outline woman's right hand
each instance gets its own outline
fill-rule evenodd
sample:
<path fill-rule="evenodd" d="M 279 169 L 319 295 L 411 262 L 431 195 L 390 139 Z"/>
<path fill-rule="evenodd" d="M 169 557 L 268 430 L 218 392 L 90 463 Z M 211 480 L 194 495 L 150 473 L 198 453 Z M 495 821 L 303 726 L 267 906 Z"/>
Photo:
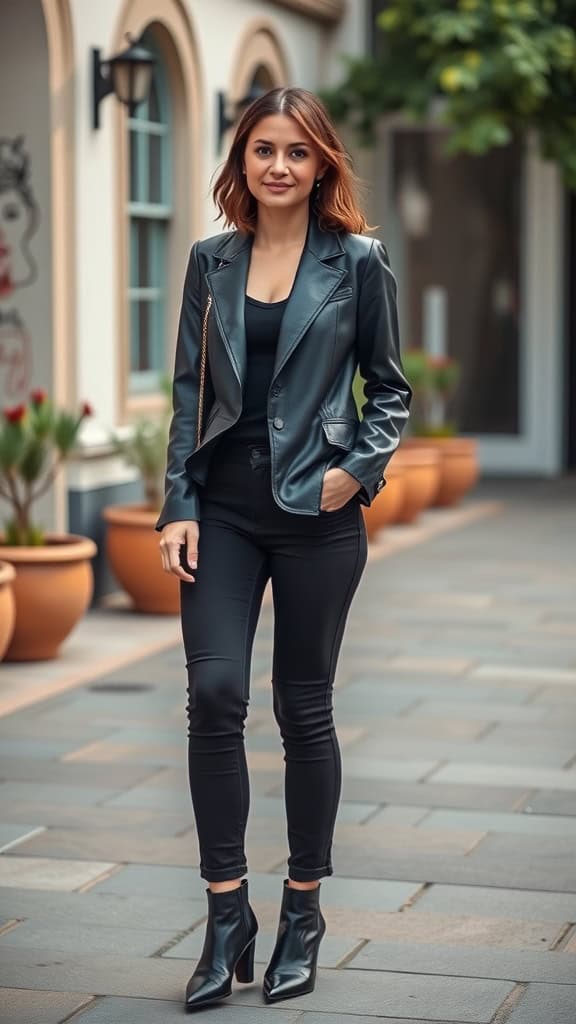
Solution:
<path fill-rule="evenodd" d="M 199 522 L 195 520 L 179 521 L 167 523 L 161 531 L 161 538 L 159 543 L 164 571 L 174 574 L 182 580 L 195 583 L 195 578 L 184 570 L 180 562 L 180 550 L 186 544 L 186 559 L 191 568 L 196 569 L 198 554 Z"/>

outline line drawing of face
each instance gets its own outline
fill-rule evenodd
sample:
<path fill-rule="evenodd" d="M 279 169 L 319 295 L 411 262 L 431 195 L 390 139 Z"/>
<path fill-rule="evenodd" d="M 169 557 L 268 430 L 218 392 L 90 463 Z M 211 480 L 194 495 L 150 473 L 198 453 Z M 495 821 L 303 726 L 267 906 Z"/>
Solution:
<path fill-rule="evenodd" d="M 0 409 L 5 405 L 11 405 L 24 400 L 31 384 L 32 368 L 32 342 L 28 331 L 16 310 L 4 316 L 0 309 Z"/>
<path fill-rule="evenodd" d="M 20 136 L 14 139 L 0 138 L 0 300 L 10 298 L 17 289 L 31 284 L 37 278 L 37 268 L 29 243 L 39 224 L 39 209 L 32 192 L 29 180 L 29 158 L 23 149 L 24 137 Z"/>

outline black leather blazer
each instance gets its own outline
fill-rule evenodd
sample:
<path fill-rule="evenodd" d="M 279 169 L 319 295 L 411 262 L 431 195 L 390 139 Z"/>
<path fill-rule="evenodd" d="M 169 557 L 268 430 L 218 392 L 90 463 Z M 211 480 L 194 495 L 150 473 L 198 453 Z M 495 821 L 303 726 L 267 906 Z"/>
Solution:
<path fill-rule="evenodd" d="M 306 241 L 290 298 L 284 310 L 267 400 L 273 497 L 280 507 L 299 514 L 319 515 L 323 475 L 328 468 L 340 465 L 360 482 L 359 501 L 367 507 L 385 483 L 384 472 L 408 417 L 412 393 L 401 364 L 396 305 L 396 284 L 383 242 L 358 234 L 322 230 L 311 210 Z M 169 437 L 164 506 L 155 527 L 159 531 L 169 521 L 201 519 L 200 498 L 215 441 L 240 417 L 246 365 L 246 338 L 244 324 L 244 299 L 253 235 L 233 230 L 193 243 L 185 279 L 177 340 L 173 386 L 173 413 Z M 213 301 L 208 320 L 207 347 L 208 361 L 202 435 L 196 446 L 198 393 L 202 322 L 209 290 Z M 362 416 L 360 421 L 351 388 L 357 365 L 365 382 Z"/>

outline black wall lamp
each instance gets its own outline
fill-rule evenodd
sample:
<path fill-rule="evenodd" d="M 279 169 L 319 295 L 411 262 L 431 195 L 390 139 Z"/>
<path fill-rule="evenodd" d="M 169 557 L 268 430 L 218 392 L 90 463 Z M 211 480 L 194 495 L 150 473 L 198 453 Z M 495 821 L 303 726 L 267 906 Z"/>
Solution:
<path fill-rule="evenodd" d="M 99 103 L 113 91 L 118 100 L 127 106 L 130 114 L 133 115 L 137 106 L 147 98 L 155 59 L 152 53 L 131 37 L 129 33 L 125 33 L 130 46 L 109 60 L 101 60 L 100 49 L 92 48 L 93 85 L 92 98 L 92 125 L 94 129 L 100 128 Z"/>
<path fill-rule="evenodd" d="M 266 90 L 258 86 L 253 84 L 245 95 L 233 104 L 231 117 L 228 115 L 227 110 L 229 103 L 226 94 L 222 91 L 217 92 L 217 154 L 221 151 L 223 138 L 227 130 L 235 125 L 239 118 L 247 107 L 256 99 L 263 94 Z"/>

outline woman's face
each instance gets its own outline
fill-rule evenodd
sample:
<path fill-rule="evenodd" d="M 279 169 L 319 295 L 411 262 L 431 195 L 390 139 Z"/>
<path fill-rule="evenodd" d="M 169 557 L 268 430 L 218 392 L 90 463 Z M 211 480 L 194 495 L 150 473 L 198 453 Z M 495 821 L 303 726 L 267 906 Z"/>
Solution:
<path fill-rule="evenodd" d="M 283 114 L 274 114 L 263 118 L 253 127 L 249 135 L 244 152 L 244 165 L 248 188 L 257 201 L 270 209 L 291 207 L 307 201 L 317 179 L 323 175 L 326 166 L 316 145 L 293 118 Z"/>
<path fill-rule="evenodd" d="M 5 297 L 13 292 L 15 288 L 29 283 L 33 276 L 33 266 L 28 247 L 28 239 L 33 227 L 33 212 L 24 202 L 20 194 L 14 189 L 8 189 L 0 192 L 0 297 Z"/>

